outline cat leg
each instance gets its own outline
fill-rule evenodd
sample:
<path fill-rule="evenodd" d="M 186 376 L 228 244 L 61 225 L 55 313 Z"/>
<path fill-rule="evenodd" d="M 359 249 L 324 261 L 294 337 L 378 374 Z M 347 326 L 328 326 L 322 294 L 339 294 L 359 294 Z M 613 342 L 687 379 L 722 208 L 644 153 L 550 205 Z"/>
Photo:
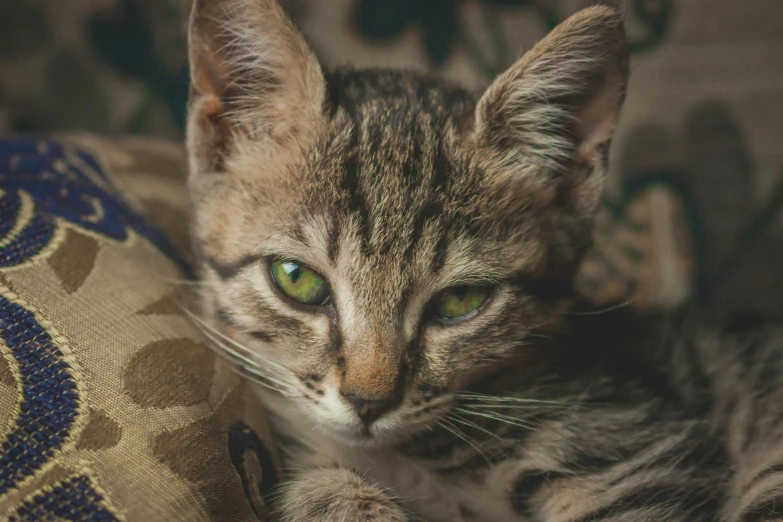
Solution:
<path fill-rule="evenodd" d="M 369 482 L 350 470 L 338 468 L 329 468 L 302 472 L 282 487 L 281 495 L 277 504 L 279 522 L 341 521 L 372 522 L 403 522 L 408 519 L 403 511 L 388 494 L 375 484 Z"/>

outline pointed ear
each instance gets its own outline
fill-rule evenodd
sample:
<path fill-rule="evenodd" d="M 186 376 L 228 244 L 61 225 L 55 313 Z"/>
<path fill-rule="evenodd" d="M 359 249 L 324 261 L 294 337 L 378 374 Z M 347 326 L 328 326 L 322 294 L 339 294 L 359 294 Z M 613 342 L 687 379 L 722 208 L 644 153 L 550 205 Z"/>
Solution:
<path fill-rule="evenodd" d="M 490 175 L 530 191 L 535 191 L 542 204 L 561 204 L 580 214 L 592 214 L 600 199 L 609 144 L 623 103 L 628 75 L 628 57 L 621 14 L 610 6 L 596 6 L 578 12 L 561 24 L 494 82 L 477 104 L 475 142 L 489 160 Z"/>
<path fill-rule="evenodd" d="M 280 144 L 292 140 L 306 141 L 306 136 L 312 132 L 322 111 L 325 95 L 325 80 L 319 63 L 303 39 L 275 0 L 195 0 L 190 20 L 189 37 L 191 84 L 188 124 L 188 138 L 192 159 L 196 161 L 198 171 L 220 171 L 226 155 L 238 146 L 237 141 L 248 140 Z"/>

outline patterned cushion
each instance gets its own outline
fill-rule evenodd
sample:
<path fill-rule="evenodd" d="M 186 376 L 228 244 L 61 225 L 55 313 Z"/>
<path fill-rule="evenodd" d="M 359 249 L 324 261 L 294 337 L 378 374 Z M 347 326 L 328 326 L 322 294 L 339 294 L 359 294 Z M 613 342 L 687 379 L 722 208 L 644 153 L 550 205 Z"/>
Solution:
<path fill-rule="evenodd" d="M 0 141 L 0 519 L 85 521 L 218 520 L 262 520 L 268 511 L 264 499 L 277 482 L 277 455 L 261 408 L 247 391 L 243 380 L 209 350 L 180 307 L 188 271 L 184 162 L 181 149 L 135 140 L 100 140 L 85 136 L 45 141 L 22 139 Z"/>
<path fill-rule="evenodd" d="M 664 185 L 652 184 L 628 188 L 618 200 L 606 200 L 596 219 L 594 237 L 595 244 L 582 266 L 577 282 L 580 293 L 596 304 L 611 306 L 626 304 L 639 309 L 672 308 L 682 304 L 691 297 L 696 273 L 693 248 L 693 238 L 682 199 L 676 191 Z"/>

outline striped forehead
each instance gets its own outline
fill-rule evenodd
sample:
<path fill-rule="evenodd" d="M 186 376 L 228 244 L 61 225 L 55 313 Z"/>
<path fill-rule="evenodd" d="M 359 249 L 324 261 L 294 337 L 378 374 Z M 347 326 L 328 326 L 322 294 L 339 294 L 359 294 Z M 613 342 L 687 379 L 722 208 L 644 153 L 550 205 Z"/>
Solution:
<path fill-rule="evenodd" d="M 300 217 L 300 238 L 325 254 L 324 262 L 335 270 L 340 277 L 335 277 L 358 302 L 366 300 L 385 309 L 381 313 L 392 313 L 403 304 L 410 283 L 442 265 L 449 226 L 444 207 L 454 169 L 453 144 L 449 141 L 453 125 L 447 118 L 424 109 L 418 102 L 401 97 L 366 98 L 346 101 L 335 110 L 329 126 L 300 185 L 305 192 Z"/>
<path fill-rule="evenodd" d="M 460 170 L 455 152 L 458 121 L 446 114 L 444 109 L 401 94 L 386 96 L 368 96 L 365 89 L 361 98 L 341 97 L 342 105 L 336 109 L 332 120 L 331 131 L 319 145 L 320 150 L 304 185 L 310 191 L 305 200 L 310 210 L 331 217 L 330 254 L 333 258 L 340 243 L 340 234 L 358 233 L 362 255 L 410 260 L 419 244 L 426 246 L 426 236 L 444 234 L 448 228 L 445 209 L 453 185 Z"/>
<path fill-rule="evenodd" d="M 329 267 L 335 284 L 340 283 L 358 306 L 377 308 L 379 313 L 387 315 L 407 306 L 406 300 L 421 290 L 422 281 L 431 282 L 433 287 L 458 282 L 463 275 L 478 272 L 486 274 L 489 268 L 476 244 L 490 240 L 486 224 L 497 229 L 492 219 L 487 220 L 494 206 L 487 204 L 486 184 L 481 172 L 471 164 L 461 142 L 465 123 L 471 117 L 473 105 L 467 94 L 455 95 L 459 102 L 448 100 L 449 91 L 441 89 L 426 90 L 426 84 L 415 79 L 407 83 L 404 76 L 379 80 L 370 76 L 375 83 L 346 86 L 330 99 L 335 105 L 317 143 L 313 145 L 311 160 L 297 184 L 302 196 L 297 232 L 307 248 L 318 251 L 318 266 Z"/>
<path fill-rule="evenodd" d="M 359 121 L 351 124 L 339 139 L 348 139 L 349 150 L 329 147 L 337 156 L 330 159 L 325 153 L 325 167 L 317 170 L 329 187 L 317 182 L 309 185 L 319 196 L 306 199 L 319 202 L 308 213 L 317 215 L 329 264 L 339 269 L 341 280 L 351 284 L 351 294 L 361 301 L 361 293 L 374 302 L 383 295 L 384 313 L 391 313 L 402 303 L 409 284 L 424 273 L 435 271 L 443 264 L 443 254 L 450 229 L 444 207 L 448 171 L 451 166 L 440 137 L 426 125 L 411 121 L 403 125 L 392 120 L 381 132 L 376 122 Z M 413 132 L 422 135 L 418 140 L 409 134 Z"/>

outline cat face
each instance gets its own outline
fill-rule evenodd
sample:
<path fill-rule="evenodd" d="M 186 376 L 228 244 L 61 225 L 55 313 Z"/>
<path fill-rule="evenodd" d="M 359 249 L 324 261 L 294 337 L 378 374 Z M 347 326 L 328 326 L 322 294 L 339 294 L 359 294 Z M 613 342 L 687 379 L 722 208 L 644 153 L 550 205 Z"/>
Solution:
<path fill-rule="evenodd" d="M 600 196 L 609 140 L 624 96 L 628 64 L 620 16 L 607 6 L 588 9 L 569 19 L 479 95 L 410 73 L 380 70 L 325 72 L 277 5 L 272 0 L 200 0 L 194 7 L 190 33 L 192 86 L 188 132 L 195 234 L 205 284 L 203 325 L 214 342 L 264 386 L 286 397 L 320 428 L 351 443 L 389 444 L 433 424 L 448 410 L 455 396 L 501 368 L 519 368 L 518 379 L 545 359 L 534 341 L 557 323 L 582 254 L 590 243 L 590 222 Z"/>

